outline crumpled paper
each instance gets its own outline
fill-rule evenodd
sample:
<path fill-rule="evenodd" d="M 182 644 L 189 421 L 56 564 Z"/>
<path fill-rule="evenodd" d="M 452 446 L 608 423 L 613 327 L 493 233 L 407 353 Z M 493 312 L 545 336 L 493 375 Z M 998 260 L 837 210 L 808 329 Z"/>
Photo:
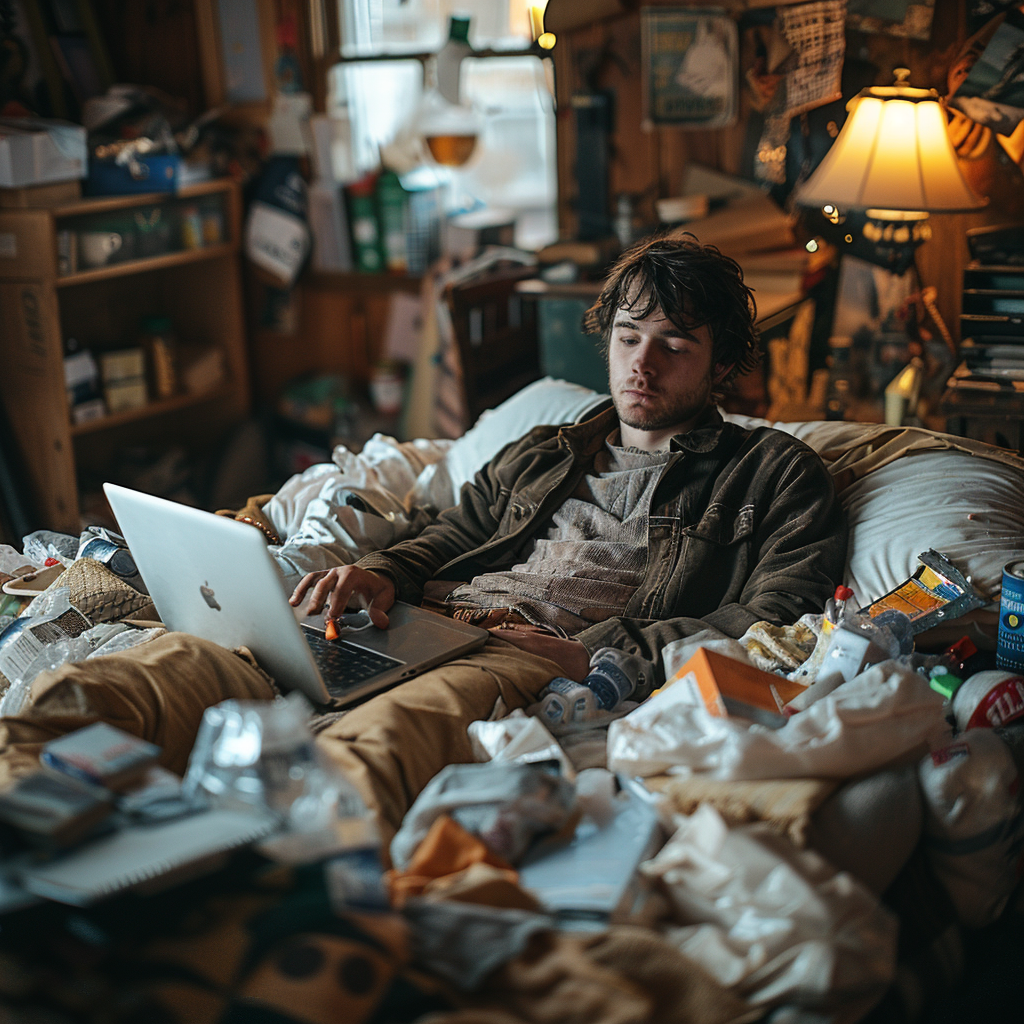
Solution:
<path fill-rule="evenodd" d="M 664 937 L 723 984 L 758 1006 L 785 1004 L 830 1011 L 829 1022 L 858 1020 L 889 985 L 895 973 L 897 920 L 866 888 L 845 872 L 839 872 L 810 850 L 800 850 L 762 824 L 729 828 L 715 809 L 705 804 L 682 824 L 657 856 L 640 867 L 644 874 L 661 882 L 683 926 L 668 928 Z"/>

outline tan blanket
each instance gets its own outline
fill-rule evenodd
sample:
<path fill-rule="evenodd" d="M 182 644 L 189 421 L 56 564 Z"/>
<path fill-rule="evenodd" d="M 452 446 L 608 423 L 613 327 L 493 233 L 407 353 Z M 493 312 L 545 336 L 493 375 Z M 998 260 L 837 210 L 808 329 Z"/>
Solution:
<path fill-rule="evenodd" d="M 823 421 L 802 435 L 802 439 L 819 454 L 828 466 L 840 491 L 873 470 L 885 465 L 904 455 L 925 451 L 954 450 L 1000 462 L 1018 469 L 1024 469 L 1024 458 L 1011 451 L 968 438 L 912 427 L 899 427 L 882 424 L 874 425 L 842 421 Z"/>

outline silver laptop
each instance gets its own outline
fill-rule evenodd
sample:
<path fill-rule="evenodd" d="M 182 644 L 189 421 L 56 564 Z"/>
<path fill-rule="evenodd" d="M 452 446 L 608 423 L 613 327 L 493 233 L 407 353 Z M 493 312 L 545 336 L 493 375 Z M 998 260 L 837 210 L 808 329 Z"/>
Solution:
<path fill-rule="evenodd" d="M 382 631 L 369 624 L 365 612 L 346 616 L 337 641 L 326 641 L 324 615 L 307 616 L 304 604 L 293 608 L 287 600 L 299 578 L 284 579 L 260 531 L 230 519 L 109 483 L 103 488 L 163 623 L 171 630 L 193 634 L 230 649 L 245 645 L 264 669 L 285 688 L 300 690 L 315 703 L 338 707 L 353 703 L 483 645 L 488 635 L 486 631 L 398 601 L 389 611 L 390 627 Z"/>

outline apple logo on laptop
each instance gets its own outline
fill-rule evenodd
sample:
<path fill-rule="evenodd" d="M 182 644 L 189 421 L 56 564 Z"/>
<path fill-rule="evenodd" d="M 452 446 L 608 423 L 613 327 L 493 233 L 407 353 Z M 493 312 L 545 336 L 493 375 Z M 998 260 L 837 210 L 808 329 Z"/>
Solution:
<path fill-rule="evenodd" d="M 221 611 L 221 607 L 215 597 L 213 589 L 209 587 L 205 582 L 199 589 L 204 600 L 209 607 L 214 610 Z"/>

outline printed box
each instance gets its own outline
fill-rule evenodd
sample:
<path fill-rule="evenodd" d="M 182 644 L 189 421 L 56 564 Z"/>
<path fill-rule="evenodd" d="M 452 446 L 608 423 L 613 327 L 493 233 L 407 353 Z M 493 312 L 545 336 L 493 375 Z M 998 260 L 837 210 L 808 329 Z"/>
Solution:
<path fill-rule="evenodd" d="M 807 688 L 803 685 L 776 674 L 763 671 L 747 663 L 702 647 L 666 682 L 666 686 L 679 685 L 689 688 L 694 696 L 694 703 L 703 703 L 709 713 L 716 717 L 743 717 L 771 727 L 779 727 L 786 722 L 783 712 L 783 706 Z"/>

